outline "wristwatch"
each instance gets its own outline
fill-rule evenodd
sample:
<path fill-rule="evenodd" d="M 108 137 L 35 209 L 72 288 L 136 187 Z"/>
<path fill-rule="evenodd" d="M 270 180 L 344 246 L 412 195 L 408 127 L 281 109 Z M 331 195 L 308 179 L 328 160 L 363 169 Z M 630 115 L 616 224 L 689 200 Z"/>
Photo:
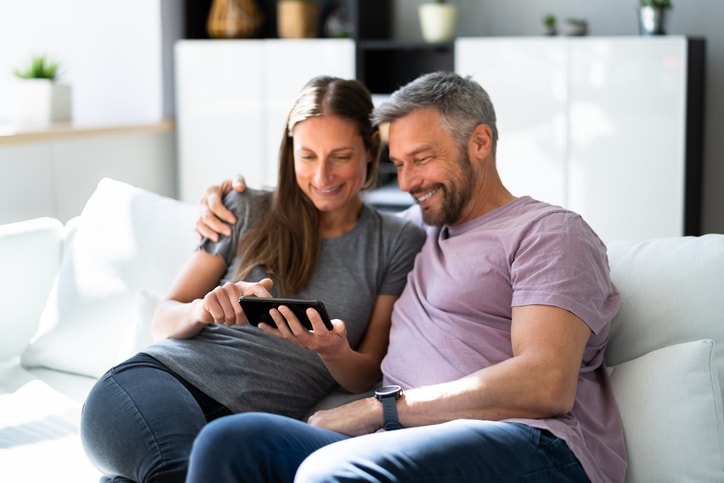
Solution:
<path fill-rule="evenodd" d="M 375 391 L 375 398 L 381 402 L 383 407 L 384 421 L 384 429 L 388 431 L 402 428 L 401 427 L 398 418 L 396 403 L 402 394 L 402 388 L 397 385 L 391 385 L 387 386 L 382 386 Z"/>

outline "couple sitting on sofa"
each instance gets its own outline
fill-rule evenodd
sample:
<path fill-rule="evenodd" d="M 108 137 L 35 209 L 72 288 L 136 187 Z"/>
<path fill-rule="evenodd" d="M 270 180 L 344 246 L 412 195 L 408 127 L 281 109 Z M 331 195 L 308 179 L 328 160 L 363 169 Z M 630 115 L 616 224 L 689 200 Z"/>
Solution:
<path fill-rule="evenodd" d="M 93 389 L 83 409 L 82 439 L 91 459 L 107 475 L 139 481 L 293 481 L 319 481 L 339 475 L 384 475 L 391 480 L 429 478 L 439 480 L 534 477 L 537 481 L 622 481 L 627 469 L 623 433 L 602 357 L 610 325 L 621 300 L 610 279 L 605 246 L 577 214 L 524 197 L 515 198 L 503 187 L 494 164 L 497 133 L 493 104 L 479 84 L 448 72 L 425 75 L 402 88 L 373 113 L 374 126 L 390 123 L 390 158 L 397 167 L 400 188 L 411 193 L 418 205 L 399 217 L 378 213 L 361 203 L 359 189 L 375 177 L 379 139 L 369 117 L 373 107 L 368 92 L 359 83 L 323 77 L 310 81 L 292 108 L 281 147 L 279 184 L 274 193 L 228 193 L 223 201 L 236 217 L 219 241 L 210 232 L 180 274 L 154 318 L 154 335 L 163 339 L 104 375 Z M 271 311 L 276 325 L 249 326 L 236 300 L 242 294 L 322 298 L 337 319 L 329 332 L 314 311 L 309 313 L 315 330 L 307 331 L 289 310 Z M 336 384 L 354 393 L 369 389 L 379 377 L 380 361 L 385 385 L 374 396 L 310 416 L 307 424 L 298 420 Z"/>

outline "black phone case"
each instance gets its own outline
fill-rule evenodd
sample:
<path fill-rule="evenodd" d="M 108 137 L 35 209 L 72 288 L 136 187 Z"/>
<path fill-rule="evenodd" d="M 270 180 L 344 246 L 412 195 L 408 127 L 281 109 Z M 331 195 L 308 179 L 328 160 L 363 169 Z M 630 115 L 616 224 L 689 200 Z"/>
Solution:
<path fill-rule="evenodd" d="M 277 326 L 268 311 L 272 308 L 276 308 L 281 305 L 289 307 L 305 328 L 312 331 L 312 325 L 306 314 L 306 309 L 311 307 L 317 311 L 328 329 L 332 330 L 332 324 L 328 314 L 324 305 L 321 301 L 296 299 L 243 296 L 238 300 L 250 324 L 256 326 L 261 322 L 267 323 L 273 327 Z"/>

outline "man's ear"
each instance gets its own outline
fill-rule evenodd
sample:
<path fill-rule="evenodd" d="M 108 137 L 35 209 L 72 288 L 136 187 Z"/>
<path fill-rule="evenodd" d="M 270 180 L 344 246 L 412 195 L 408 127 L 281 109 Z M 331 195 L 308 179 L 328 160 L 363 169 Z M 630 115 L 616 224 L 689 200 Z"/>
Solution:
<path fill-rule="evenodd" d="M 480 124 L 476 126 L 471 135 L 471 141 L 472 147 L 477 156 L 481 158 L 481 159 L 486 157 L 492 153 L 493 140 L 492 129 L 486 124 Z"/>

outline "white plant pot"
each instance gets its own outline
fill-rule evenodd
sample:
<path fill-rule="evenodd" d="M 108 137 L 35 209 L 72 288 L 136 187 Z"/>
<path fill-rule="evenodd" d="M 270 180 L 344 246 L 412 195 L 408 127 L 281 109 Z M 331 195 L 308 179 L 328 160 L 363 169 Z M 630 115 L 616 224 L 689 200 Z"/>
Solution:
<path fill-rule="evenodd" d="M 419 6 L 419 17 L 423 39 L 428 42 L 446 42 L 452 40 L 455 35 L 457 13 L 457 9 L 456 5 L 448 4 L 426 3 Z"/>
<path fill-rule="evenodd" d="M 39 123 L 62 122 L 71 120 L 71 89 L 70 85 L 59 84 L 47 79 L 23 79 L 18 81 L 18 116 L 20 121 L 26 123 Z"/>

